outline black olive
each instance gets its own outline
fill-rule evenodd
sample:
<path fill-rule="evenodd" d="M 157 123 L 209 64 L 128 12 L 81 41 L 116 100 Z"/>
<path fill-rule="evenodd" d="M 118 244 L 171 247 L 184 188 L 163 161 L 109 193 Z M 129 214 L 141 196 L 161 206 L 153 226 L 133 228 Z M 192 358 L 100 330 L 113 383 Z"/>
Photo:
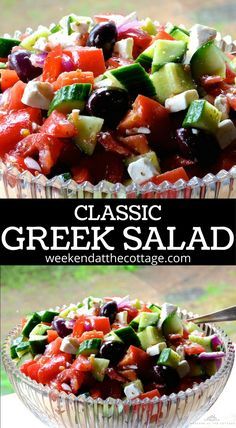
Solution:
<path fill-rule="evenodd" d="M 115 25 L 113 22 L 109 21 L 109 22 L 100 23 L 93 27 L 89 35 L 87 42 L 87 46 L 92 46 L 97 48 L 101 48 L 103 50 L 104 58 L 107 59 L 111 57 L 114 45 L 117 40 L 117 30 Z"/>
<path fill-rule="evenodd" d="M 170 367 L 157 365 L 153 367 L 153 380 L 158 384 L 163 384 L 170 388 L 172 387 L 176 387 L 179 383 L 180 379 L 176 370 L 175 370 Z"/>
<path fill-rule="evenodd" d="M 8 58 L 8 62 L 10 69 L 11 69 L 15 70 L 21 80 L 26 83 L 42 74 L 42 68 L 33 66 L 33 65 L 30 60 L 30 55 L 31 57 L 32 52 L 25 50 L 17 50 L 17 51 L 10 54 Z"/>
<path fill-rule="evenodd" d="M 194 146 L 196 138 L 190 129 L 181 128 L 176 130 L 176 138 L 177 148 L 178 152 L 186 158 L 189 159 L 194 159 L 194 154 L 192 150 L 192 146 Z"/>
<path fill-rule="evenodd" d="M 109 342 L 104 342 L 100 349 L 100 353 L 101 357 L 110 360 L 110 363 L 113 365 L 117 364 L 123 357 L 126 351 L 126 346 L 121 342 L 115 341 L 113 341 Z"/>
<path fill-rule="evenodd" d="M 66 324 L 66 320 L 63 318 L 55 318 L 52 323 L 53 330 L 54 329 L 55 329 L 60 337 L 64 338 L 65 337 L 72 333 L 73 330 L 72 329 L 67 327 Z"/>
<path fill-rule="evenodd" d="M 103 316 L 108 317 L 110 321 L 110 324 L 113 324 L 114 320 L 115 322 L 116 315 L 118 311 L 117 303 L 114 301 L 110 301 L 102 306 L 100 310 L 100 315 Z"/>
<path fill-rule="evenodd" d="M 86 108 L 88 113 L 93 116 L 99 117 L 104 119 L 104 125 L 109 128 L 115 128 L 119 123 L 129 109 L 129 97 L 128 92 L 120 88 L 101 88 L 94 91 L 89 98 L 87 104 Z"/>

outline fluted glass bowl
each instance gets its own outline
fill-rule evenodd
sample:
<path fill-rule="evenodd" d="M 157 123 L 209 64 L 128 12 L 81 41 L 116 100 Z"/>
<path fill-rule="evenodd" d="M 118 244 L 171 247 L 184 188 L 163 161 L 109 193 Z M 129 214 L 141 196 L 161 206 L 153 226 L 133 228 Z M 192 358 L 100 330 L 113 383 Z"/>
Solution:
<path fill-rule="evenodd" d="M 222 392 L 230 374 L 234 360 L 234 348 L 231 341 L 221 329 L 213 325 L 203 324 L 203 328 L 206 334 L 217 334 L 222 341 L 226 355 L 218 372 L 209 379 L 190 389 L 159 398 L 139 400 L 120 400 L 109 398 L 105 400 L 79 397 L 55 391 L 34 381 L 22 374 L 10 358 L 10 347 L 12 339 L 18 336 L 21 330 L 20 325 L 13 329 L 6 338 L 3 348 L 3 363 L 10 380 L 19 398 L 32 413 L 48 426 L 56 428 L 62 427 L 67 428 L 122 428 L 127 427 L 131 428 L 178 427 L 185 428 L 200 418 L 214 403 Z M 188 314 L 185 310 L 180 312 L 182 319 L 193 316 L 192 312 Z"/>

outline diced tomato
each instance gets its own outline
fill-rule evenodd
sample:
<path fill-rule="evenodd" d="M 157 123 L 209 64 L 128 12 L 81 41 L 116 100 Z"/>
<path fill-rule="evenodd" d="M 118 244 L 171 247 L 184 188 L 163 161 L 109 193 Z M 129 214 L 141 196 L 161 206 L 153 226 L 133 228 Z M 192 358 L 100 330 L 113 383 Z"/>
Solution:
<path fill-rule="evenodd" d="M 89 340 L 94 338 L 103 339 L 104 337 L 104 333 L 101 331 L 91 330 L 93 331 L 84 332 L 79 338 L 79 343 L 81 343 L 86 340 Z"/>
<path fill-rule="evenodd" d="M 91 324 L 94 330 L 101 331 L 105 334 L 109 333 L 111 330 L 110 322 L 108 317 L 98 316 L 91 318 Z"/>
<path fill-rule="evenodd" d="M 89 372 L 92 371 L 92 366 L 93 368 L 91 361 L 82 355 L 79 355 L 73 362 L 71 367 L 79 371 L 85 372 Z"/>
<path fill-rule="evenodd" d="M 42 80 L 45 81 L 52 83 L 55 82 L 58 77 L 62 71 L 62 47 L 58 45 L 58 46 L 54 48 L 51 52 L 49 52 L 45 60 L 43 69 Z"/>
<path fill-rule="evenodd" d="M 105 399 L 109 397 L 111 397 L 115 399 L 119 399 L 122 398 L 122 394 L 123 392 L 122 388 L 121 383 L 115 380 L 105 379 L 102 384 L 101 386 L 102 392 L 102 398 Z"/>
<path fill-rule="evenodd" d="M 10 90 L 9 98 L 7 103 L 8 104 L 4 106 L 8 111 L 13 110 L 18 110 L 26 108 L 26 107 L 21 101 L 26 85 L 27 84 L 21 81 L 17 81 Z"/>
<path fill-rule="evenodd" d="M 93 183 L 97 183 L 102 180 L 106 180 L 115 183 L 122 182 L 123 177 L 124 173 L 124 165 L 123 161 L 121 157 L 115 153 L 107 152 L 98 152 L 93 154 L 90 158 L 84 158 L 80 163 L 79 167 L 81 168 L 85 167 L 89 171 L 91 179 L 89 180 Z"/>
<path fill-rule="evenodd" d="M 80 47 L 69 47 L 63 51 L 72 58 L 77 68 L 85 72 L 89 71 L 94 73 L 94 78 L 104 73 L 106 69 L 105 62 L 102 49 L 98 49 L 93 47 Z"/>
<path fill-rule="evenodd" d="M 99 135 L 98 141 L 104 148 L 107 151 L 118 154 L 125 157 L 128 157 L 132 155 L 132 150 L 129 149 L 131 148 L 125 147 L 114 137 L 114 135 L 108 132 L 105 132 Z"/>
<path fill-rule="evenodd" d="M 1 68 L 0 73 L 1 91 L 3 92 L 7 89 L 12 87 L 15 83 L 19 81 L 19 77 L 15 71 L 16 70 L 2 69 Z"/>
<path fill-rule="evenodd" d="M 131 382 L 136 380 L 137 379 L 137 375 L 136 371 L 131 369 L 126 369 L 128 370 L 122 370 L 120 373 L 126 380 Z"/>
<path fill-rule="evenodd" d="M 102 398 L 102 393 L 101 389 L 97 388 L 99 387 L 94 387 L 92 388 L 91 388 L 89 392 L 91 397 L 94 399 L 101 398 Z"/>
<path fill-rule="evenodd" d="M 154 100 L 149 98 L 142 95 L 138 95 L 132 107 L 132 109 L 127 115 L 121 122 L 118 127 L 118 131 L 124 132 L 128 129 L 143 127 L 149 128 L 151 132 L 148 137 L 154 146 L 158 146 L 159 141 L 167 141 L 170 136 L 170 115 L 167 109 L 164 108 L 161 104 Z"/>
<path fill-rule="evenodd" d="M 76 166 L 72 168 L 72 174 L 73 178 L 76 183 L 80 184 L 86 181 L 92 182 L 91 181 L 91 177 L 90 172 L 88 168 L 84 167 L 83 167 Z"/>
<path fill-rule="evenodd" d="M 187 329 L 185 328 L 183 328 L 183 337 L 184 339 L 188 339 L 189 335 L 189 333 Z"/>
<path fill-rule="evenodd" d="M 217 173 L 222 169 L 229 171 L 235 164 L 236 166 L 236 148 L 234 149 L 229 149 L 231 148 L 224 150 L 220 155 L 218 160 L 217 163 L 214 168 L 214 172 Z"/>
<path fill-rule="evenodd" d="M 21 321 L 21 326 L 23 330 L 25 323 L 26 325 L 27 319 L 27 318 L 22 318 Z"/>
<path fill-rule="evenodd" d="M 151 44 L 153 44 L 155 41 L 160 40 L 175 40 L 170 34 L 163 30 L 159 30 L 161 31 L 158 31 L 156 35 L 152 38 Z"/>
<path fill-rule="evenodd" d="M 51 113 L 51 114 L 45 121 L 40 130 L 40 133 L 46 134 L 54 137 L 61 138 L 70 138 L 74 137 L 77 133 L 77 130 L 73 123 L 72 123 L 68 120 L 66 115 L 62 113 L 55 110 Z"/>
<path fill-rule="evenodd" d="M 60 373 L 57 375 L 56 382 L 57 389 L 60 391 L 65 391 L 63 392 L 77 394 L 83 383 L 84 379 L 84 373 L 77 370 L 73 368 L 69 368 L 69 369 L 64 370 Z M 68 390 L 65 386 L 65 383 L 70 388 L 68 392 Z"/>
<path fill-rule="evenodd" d="M 130 149 L 134 150 L 135 153 L 140 154 L 144 154 L 148 152 L 150 150 L 147 139 L 145 135 L 137 134 L 138 135 L 134 135 L 126 137 L 120 138 L 120 140 L 124 145 L 129 147 Z"/>
<path fill-rule="evenodd" d="M 26 137 L 21 141 L 17 145 L 14 150 L 10 154 L 10 159 L 12 163 L 17 163 L 18 159 L 24 159 L 29 157 L 36 160 L 39 166 L 42 173 L 46 175 L 49 174 L 52 168 L 56 163 L 64 144 L 62 140 L 42 133 L 32 134 Z M 26 165 L 25 164 L 25 169 L 28 169 Z"/>
<path fill-rule="evenodd" d="M 229 64 L 226 63 L 226 79 L 225 77 L 224 81 L 229 84 L 234 84 L 236 76 L 236 74 L 229 65 Z"/>
<path fill-rule="evenodd" d="M 76 70 L 78 71 L 74 71 L 61 73 L 53 85 L 55 91 L 56 91 L 65 86 L 66 86 L 78 83 L 89 83 L 94 84 L 94 77 L 93 72 L 89 71 L 85 71 L 83 72 L 80 70 Z"/>
<path fill-rule="evenodd" d="M 134 59 L 136 59 L 138 55 L 146 49 L 150 44 L 152 40 L 152 37 L 146 32 L 138 28 L 130 28 L 128 29 L 123 31 L 119 31 L 119 35 L 118 40 L 129 38 L 133 38 L 134 44 L 133 51 L 133 55 Z"/>
<path fill-rule="evenodd" d="M 30 360 L 28 361 L 27 361 L 20 366 L 20 371 L 27 376 L 28 376 L 28 370 L 30 366 L 35 364 L 35 361 L 34 360 Z"/>
<path fill-rule="evenodd" d="M 228 93 L 226 94 L 231 108 L 235 111 L 236 111 L 236 93 Z"/>
<path fill-rule="evenodd" d="M 202 76 L 201 81 L 202 86 L 207 89 L 210 86 L 215 85 L 222 82 L 223 80 L 224 79 L 220 76 L 215 76 L 205 75 L 207 76 Z"/>
<path fill-rule="evenodd" d="M 42 114 L 41 109 L 34 108 L 30 107 L 25 107 L 24 111 L 28 112 L 29 116 L 30 116 L 30 120 L 36 124 L 41 125 L 42 123 Z"/>
<path fill-rule="evenodd" d="M 45 358 L 57 356 L 63 356 L 67 362 L 70 362 L 72 357 L 71 354 L 60 351 L 61 344 L 62 342 L 62 338 L 60 337 L 58 337 L 48 345 L 47 346 L 43 356 L 40 358 Z M 42 361 L 42 363 L 40 359 L 40 361 L 43 365 L 43 359 Z M 46 359 L 45 361 L 47 361 Z"/>
<path fill-rule="evenodd" d="M 153 177 L 150 181 L 158 185 L 162 183 L 164 181 L 168 181 L 171 183 L 175 183 L 177 180 L 182 179 L 186 181 L 190 180 L 189 179 L 188 176 L 185 171 L 184 168 L 180 167 L 171 171 L 166 172 L 157 176 Z"/>
<path fill-rule="evenodd" d="M 188 345 L 184 345 L 184 350 L 186 355 L 187 354 L 189 356 L 197 354 L 197 355 L 202 353 L 206 351 L 204 347 L 199 344 L 196 344 L 195 343 Z"/>
<path fill-rule="evenodd" d="M 54 379 L 61 372 L 62 368 L 62 367 L 66 367 L 66 360 L 64 356 L 62 355 L 58 355 L 54 356 L 47 362 L 42 366 L 40 368 L 38 372 L 38 378 L 39 382 L 43 384 L 47 384 Z"/>
<path fill-rule="evenodd" d="M 117 22 L 121 22 L 124 18 L 124 16 L 119 14 L 112 14 L 106 13 L 108 14 L 98 14 L 94 15 L 94 21 L 98 23 L 103 22 L 112 21 Z"/>
<path fill-rule="evenodd" d="M 113 380 L 115 380 L 122 383 L 125 383 L 126 380 L 124 376 L 115 370 L 115 369 L 111 367 L 107 369 L 106 373 L 109 378 Z"/>
<path fill-rule="evenodd" d="M 81 315 L 76 321 L 73 328 L 73 331 L 72 335 L 76 337 L 80 337 L 85 330 L 85 316 L 83 315 Z"/>
<path fill-rule="evenodd" d="M 141 349 L 131 345 L 123 359 L 119 362 L 118 367 L 123 367 L 133 365 L 137 365 L 140 370 L 140 368 L 142 369 L 147 368 L 150 364 L 150 357 L 146 352 Z"/>
<path fill-rule="evenodd" d="M 27 374 L 31 379 L 37 381 L 38 383 L 39 379 L 39 375 L 38 374 L 41 367 L 41 364 L 40 364 L 36 362 L 33 363 L 35 364 L 30 365 L 27 370 Z"/>
<path fill-rule="evenodd" d="M 58 338 L 58 333 L 54 330 L 47 330 L 47 337 L 48 343 L 50 343 L 54 341 Z"/>
<path fill-rule="evenodd" d="M 141 395 L 137 398 L 143 399 L 147 398 L 151 399 L 155 397 L 161 397 L 161 396 L 158 390 L 157 389 L 153 389 L 155 390 L 150 391 L 140 394 Z"/>
<path fill-rule="evenodd" d="M 0 157 L 3 157 L 7 153 L 14 148 L 17 143 L 24 138 L 22 131 L 24 129 L 29 130 L 27 131 L 32 132 L 32 124 L 29 112 L 26 110 L 21 110 L 17 111 L 13 111 L 5 115 L 0 118 Z"/>

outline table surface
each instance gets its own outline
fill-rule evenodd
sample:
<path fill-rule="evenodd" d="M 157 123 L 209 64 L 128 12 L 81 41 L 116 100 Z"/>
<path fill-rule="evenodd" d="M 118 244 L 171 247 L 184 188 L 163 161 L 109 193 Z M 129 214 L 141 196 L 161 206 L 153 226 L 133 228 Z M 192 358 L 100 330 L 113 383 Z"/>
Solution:
<path fill-rule="evenodd" d="M 235 390 L 236 380 L 236 361 L 235 363 L 231 375 L 224 390 L 219 398 L 207 413 L 196 423 L 191 425 L 191 428 L 231 428 L 236 427 L 236 413 L 235 396 L 236 388 Z M 12 394 L 1 397 L 1 428 L 11 428 L 18 425 L 19 427 L 19 421 L 24 420 L 24 428 L 41 428 L 45 427 L 36 417 L 27 410 L 15 394 Z"/>

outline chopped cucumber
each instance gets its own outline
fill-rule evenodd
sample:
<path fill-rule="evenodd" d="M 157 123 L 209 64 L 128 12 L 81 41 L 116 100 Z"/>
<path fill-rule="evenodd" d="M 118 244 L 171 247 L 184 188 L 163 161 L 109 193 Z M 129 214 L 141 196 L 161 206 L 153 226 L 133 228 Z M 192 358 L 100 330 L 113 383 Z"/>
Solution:
<path fill-rule="evenodd" d="M 164 337 L 162 336 L 156 327 L 152 326 L 147 326 L 146 329 L 139 333 L 138 332 L 138 337 L 141 343 L 142 348 L 145 350 L 150 347 L 159 343 L 165 341 Z"/>
<path fill-rule="evenodd" d="M 72 85 L 65 86 L 57 91 L 49 107 L 48 115 L 49 117 L 54 109 L 63 113 L 70 113 L 74 109 L 84 110 L 85 105 L 86 101 L 91 91 L 91 84 L 74 84 Z"/>
<path fill-rule="evenodd" d="M 186 328 L 189 333 L 191 333 L 197 330 L 198 331 L 203 332 L 203 330 L 198 325 L 193 322 L 189 321 L 191 322 L 187 322 L 185 325 Z"/>
<path fill-rule="evenodd" d="M 100 358 L 93 358 L 92 361 L 92 366 L 93 366 L 92 370 L 92 374 L 94 378 L 100 382 L 103 382 L 105 375 L 106 370 L 108 367 L 110 362 L 108 359 Z"/>
<path fill-rule="evenodd" d="M 72 112 L 70 116 L 70 120 L 74 123 L 78 131 L 78 135 L 74 139 L 74 143 L 79 147 L 81 151 L 88 155 L 92 155 L 96 146 L 97 140 L 97 134 L 101 131 L 104 121 L 104 119 L 96 117 L 88 116 L 81 116 L 78 111 L 78 118 L 74 119 L 76 112 Z"/>
<path fill-rule="evenodd" d="M 226 74 L 226 65 L 221 51 L 214 43 L 214 41 L 210 41 L 199 48 L 194 54 L 191 59 L 190 63 L 191 69 L 193 76 L 198 81 L 202 76 L 207 75 L 216 75 L 225 78 Z"/>
<path fill-rule="evenodd" d="M 161 312 L 161 307 L 155 304 L 151 304 L 147 307 L 153 312 L 156 312 L 160 314 Z"/>
<path fill-rule="evenodd" d="M 137 334 L 136 334 L 134 330 L 131 326 L 127 326 L 116 330 L 115 332 L 118 337 L 128 346 L 132 345 L 136 346 L 140 346 L 140 341 Z"/>
<path fill-rule="evenodd" d="M 217 362 L 213 360 L 211 361 L 206 361 L 202 363 L 204 368 L 205 373 L 209 376 L 213 376 L 217 371 L 218 369 L 216 363 Z"/>
<path fill-rule="evenodd" d="M 90 356 L 88 355 L 94 354 L 96 355 L 99 351 L 101 344 L 101 339 L 95 338 L 94 339 L 86 340 L 81 343 L 79 349 L 77 353 L 77 355 Z"/>
<path fill-rule="evenodd" d="M 136 316 L 129 324 L 132 328 L 136 330 L 138 329 L 140 320 L 141 314 L 140 314 Z"/>
<path fill-rule="evenodd" d="M 38 39 L 42 38 L 46 38 L 51 34 L 50 30 L 46 27 L 44 26 L 40 26 L 38 29 L 28 36 L 23 39 L 20 44 L 23 48 L 28 50 L 32 50 L 34 46 Z"/>
<path fill-rule="evenodd" d="M 142 312 L 140 318 L 140 320 L 138 328 L 138 332 L 139 332 L 143 331 L 146 327 L 151 326 L 157 326 L 157 323 L 159 319 L 159 314 L 157 313 Z"/>
<path fill-rule="evenodd" d="M 194 343 L 196 343 L 204 347 L 206 351 L 207 352 L 211 352 L 212 350 L 211 342 L 212 338 L 212 336 L 200 336 L 192 334 L 189 335 L 189 340 Z"/>
<path fill-rule="evenodd" d="M 190 71 L 182 64 L 168 63 L 150 77 L 154 85 L 157 94 L 157 98 L 163 105 L 166 99 L 191 89 L 195 89 L 196 86 L 192 79 Z"/>
<path fill-rule="evenodd" d="M 44 322 L 51 323 L 53 321 L 54 317 L 59 315 L 59 312 L 51 310 L 45 310 L 47 311 L 43 311 L 43 313 L 41 315 L 41 321 Z"/>
<path fill-rule="evenodd" d="M 14 359 L 18 357 L 17 352 L 16 354 L 16 349 L 19 344 L 23 341 L 23 336 L 20 336 L 13 340 L 13 341 L 10 348 L 10 355 L 12 359 Z"/>
<path fill-rule="evenodd" d="M 176 312 L 174 313 L 169 315 L 165 320 L 162 325 L 162 330 L 165 337 L 168 337 L 169 334 L 178 334 L 183 335 L 183 325 L 182 321 Z"/>
<path fill-rule="evenodd" d="M 185 42 L 180 40 L 157 40 L 155 43 L 153 58 L 152 67 L 152 73 L 153 73 L 157 71 L 164 65 L 168 63 L 172 63 L 179 62 L 181 61 L 186 51 L 187 47 L 187 46 Z"/>
<path fill-rule="evenodd" d="M 147 70 L 151 68 L 152 63 L 154 54 L 155 44 L 156 43 L 155 41 L 152 45 L 147 48 L 139 55 L 135 61 L 135 62 L 140 64 Z"/>
<path fill-rule="evenodd" d="M 189 376 L 192 377 L 199 377 L 203 375 L 204 375 L 204 371 L 203 366 L 199 363 L 195 361 L 189 360 L 188 359 L 189 369 L 190 367 Z"/>
<path fill-rule="evenodd" d="M 47 336 L 45 335 L 31 335 L 29 339 L 29 341 L 32 353 L 35 355 L 39 354 L 43 354 L 48 343 Z"/>
<path fill-rule="evenodd" d="M 6 69 L 7 67 L 6 63 L 2 62 L 0 62 L 0 69 Z"/>
<path fill-rule="evenodd" d="M 24 354 L 30 352 L 31 350 L 30 346 L 29 341 L 22 341 L 22 342 L 18 344 L 15 351 L 16 351 L 17 357 L 21 358 Z"/>
<path fill-rule="evenodd" d="M 66 318 L 70 312 L 76 312 L 77 308 L 77 306 L 73 304 L 70 305 L 64 309 L 59 313 L 59 317 Z"/>
<path fill-rule="evenodd" d="M 150 35 L 151 35 L 155 36 L 157 32 L 157 28 L 153 21 L 148 17 L 147 17 L 144 22 L 141 28 L 145 31 Z"/>
<path fill-rule="evenodd" d="M 114 331 L 112 331 L 110 332 L 104 336 L 104 340 L 109 342 L 114 341 L 122 342 L 123 341 L 119 338 L 121 337 L 118 337 Z"/>
<path fill-rule="evenodd" d="M 20 43 L 20 41 L 15 39 L 6 38 L 2 38 L 1 36 L 0 41 L 0 58 L 7 58 L 11 51 L 14 46 L 18 46 Z"/>
<path fill-rule="evenodd" d="M 143 67 L 138 63 L 133 63 L 133 64 L 125 66 L 120 67 L 109 71 L 110 75 L 114 76 L 127 90 L 133 97 L 139 94 L 145 95 L 150 97 L 155 96 L 155 89 L 148 75 L 145 71 Z"/>
<path fill-rule="evenodd" d="M 46 334 L 47 330 L 53 329 L 50 326 L 40 323 L 38 324 L 34 327 L 30 333 L 30 337 L 32 336 L 39 335 L 41 336 Z"/>
<path fill-rule="evenodd" d="M 189 41 L 189 32 L 179 27 L 175 26 L 171 31 L 170 34 L 173 38 L 177 40 L 184 41 L 186 43 L 190 42 Z"/>
<path fill-rule="evenodd" d="M 23 336 L 28 338 L 31 332 L 35 326 L 41 322 L 41 318 L 36 312 L 34 313 L 28 317 L 27 316 L 27 321 L 22 330 L 22 334 Z"/>
<path fill-rule="evenodd" d="M 57 33 L 58 32 L 62 30 L 62 27 L 58 24 L 56 25 L 54 25 L 50 30 L 51 34 Z"/>
<path fill-rule="evenodd" d="M 222 113 L 216 108 L 206 100 L 200 99 L 202 100 L 196 100 L 192 102 L 188 110 L 185 118 L 183 123 L 183 127 L 188 128 L 195 128 L 204 130 L 210 133 L 215 133 L 218 128 L 218 125 L 220 121 Z"/>
<path fill-rule="evenodd" d="M 181 358 L 179 354 L 170 348 L 165 348 L 161 353 L 157 362 L 158 365 L 168 366 L 173 368 L 175 369 L 178 365 L 181 360 Z"/>
<path fill-rule="evenodd" d="M 31 352 L 27 352 L 29 353 L 24 354 L 18 361 L 16 365 L 17 365 L 18 368 L 22 366 L 25 362 L 30 361 L 34 360 L 33 359 L 33 356 Z"/>

